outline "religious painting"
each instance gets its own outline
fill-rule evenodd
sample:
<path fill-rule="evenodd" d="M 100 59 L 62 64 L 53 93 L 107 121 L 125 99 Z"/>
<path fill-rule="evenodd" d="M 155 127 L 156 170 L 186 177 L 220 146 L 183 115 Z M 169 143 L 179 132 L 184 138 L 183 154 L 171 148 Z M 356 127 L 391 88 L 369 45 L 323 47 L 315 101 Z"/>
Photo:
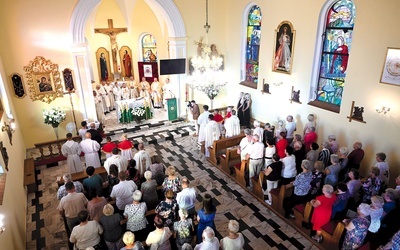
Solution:
<path fill-rule="evenodd" d="M 33 101 L 40 100 L 44 102 L 49 103 L 53 101 L 56 97 L 62 97 L 64 92 L 63 87 L 61 83 L 60 74 L 58 67 L 58 65 L 53 63 L 49 60 L 47 60 L 40 56 L 38 56 L 26 66 L 24 67 L 24 71 L 27 72 L 25 76 L 27 80 L 28 89 L 30 93 L 30 96 Z"/>
<path fill-rule="evenodd" d="M 386 56 L 382 71 L 381 76 L 380 82 L 383 83 L 395 85 L 400 86 L 400 48 L 390 48 L 390 46 L 387 50 Z"/>
<path fill-rule="evenodd" d="M 157 60 L 157 49 L 156 40 L 153 35 L 149 34 L 146 34 L 142 39 L 142 51 L 143 61 L 146 62 L 156 62 Z"/>
<path fill-rule="evenodd" d="M 287 21 L 282 21 L 278 26 L 276 30 L 275 43 L 273 54 L 272 71 L 282 73 L 291 74 L 292 68 L 293 57 L 294 47 L 295 31 L 291 22 Z"/>
<path fill-rule="evenodd" d="M 154 79 L 159 77 L 158 74 L 158 67 L 157 62 L 138 62 L 139 75 L 139 79 L 142 79 L 142 77 L 145 77 L 147 82 L 152 83 Z"/>
<path fill-rule="evenodd" d="M 52 75 L 52 72 L 40 72 L 38 73 L 33 73 L 33 78 L 35 85 L 36 90 L 38 93 L 53 92 L 54 90 L 54 86 L 53 88 L 54 83 Z"/>
<path fill-rule="evenodd" d="M 120 55 L 120 61 L 122 76 L 128 78 L 133 77 L 132 58 L 132 54 L 131 49 L 127 46 L 122 46 L 120 49 L 119 53 Z"/>
<path fill-rule="evenodd" d="M 17 98 L 21 98 L 25 97 L 26 94 L 24 86 L 23 81 L 22 75 L 21 75 L 17 73 L 14 73 L 10 75 L 10 78 L 11 84 L 14 94 Z"/>
<path fill-rule="evenodd" d="M 111 73 L 110 58 L 109 51 L 103 47 L 100 47 L 96 52 L 96 58 L 99 74 L 99 79 L 100 81 L 104 81 L 113 80 L 113 76 Z"/>
<path fill-rule="evenodd" d="M 62 71 L 64 82 L 64 86 L 66 91 L 69 92 L 74 92 L 75 88 L 74 83 L 73 71 L 71 69 L 67 68 L 66 68 Z"/>

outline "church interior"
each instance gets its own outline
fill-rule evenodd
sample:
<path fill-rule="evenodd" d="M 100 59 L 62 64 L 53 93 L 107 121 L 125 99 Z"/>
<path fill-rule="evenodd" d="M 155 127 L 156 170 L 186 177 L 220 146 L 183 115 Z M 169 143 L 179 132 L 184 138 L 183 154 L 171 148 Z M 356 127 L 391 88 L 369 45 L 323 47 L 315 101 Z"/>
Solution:
<path fill-rule="evenodd" d="M 354 142 L 361 142 L 365 155 L 360 168 L 360 176 L 367 176 L 376 162 L 375 153 L 385 152 L 390 169 L 389 187 L 396 187 L 395 180 L 400 174 L 398 166 L 400 158 L 396 152 L 400 130 L 399 54 L 391 54 L 399 51 L 400 32 L 392 25 L 400 22 L 398 0 L 352 0 L 354 10 L 351 17 L 355 27 L 345 27 L 343 35 L 346 39 L 337 42 L 347 44 L 346 65 L 338 75 L 342 82 L 338 92 L 334 92 L 336 100 L 329 102 L 318 101 L 321 93 L 330 94 L 327 85 L 321 85 L 320 71 L 323 64 L 324 31 L 328 11 L 338 0 L 271 1 L 189 0 L 89 0 L 59 1 L 43 0 L 31 1 L 16 0 L 12 1 L 0 1 L 1 38 L 0 45 L 0 117 L 3 128 L 0 134 L 2 156 L 0 160 L 0 192 L 1 196 L 0 213 L 4 216 L 0 239 L 0 245 L 5 249 L 61 249 L 66 246 L 66 235 L 60 226 L 59 215 L 50 209 L 55 199 L 55 179 L 66 171 L 66 164 L 50 168 L 39 166 L 35 169 L 38 191 L 30 195 L 24 184 L 24 160 L 31 157 L 36 144 L 55 140 L 55 132 L 50 125 L 44 123 L 42 112 L 51 108 L 60 108 L 66 112 L 66 119 L 57 127 L 61 139 L 68 131 L 66 125 L 72 122 L 79 125 L 82 120 L 97 121 L 93 91 L 102 78 L 100 60 L 102 52 L 108 61 L 109 79 L 128 78 L 123 64 L 124 50 L 128 48 L 132 62 L 132 75 L 137 83 L 144 73 L 140 63 L 152 61 L 153 69 L 159 70 L 159 60 L 185 58 L 187 71 L 183 74 L 157 75 L 161 83 L 169 78 L 177 100 L 178 116 L 191 119 L 186 102 L 193 99 L 200 105 L 207 104 L 217 108 L 237 105 L 240 92 L 251 94 L 251 118 L 277 127 L 278 121 L 292 115 L 299 131 L 303 131 L 310 113 L 316 118 L 319 145 L 328 139 L 328 135 L 334 134 L 340 146 L 347 146 L 351 152 Z M 219 238 L 224 237 L 228 219 L 239 219 L 246 238 L 247 249 L 317 249 L 321 246 L 297 231 L 218 169 L 212 166 L 196 148 L 196 139 L 190 136 L 194 131 L 191 121 L 175 123 L 168 123 L 153 129 L 131 133 L 129 137 L 136 142 L 146 142 L 151 153 L 165 157 L 164 162 L 176 166 L 180 175 L 189 177 L 202 193 L 211 192 L 215 195 L 221 216 L 217 225 Z M 197 56 L 200 41 L 212 50 L 212 43 L 223 57 L 224 83 L 212 101 L 203 91 L 190 86 L 189 59 Z M 255 74 L 248 72 L 249 14 L 255 5 L 259 8 L 257 51 L 257 65 L 251 69 Z M 290 66 L 275 65 L 276 53 L 282 31 L 290 31 Z M 144 51 L 142 40 L 148 34 L 156 40 L 156 60 Z M 66 68 L 72 72 L 74 91 L 69 93 L 64 73 Z M 41 87 L 41 76 L 47 76 L 51 83 L 50 91 Z M 105 132 L 110 132 L 120 125 L 115 118 L 115 124 L 106 124 Z M 116 28 L 116 35 L 97 31 L 108 28 Z M 16 124 L 10 132 L 11 121 Z M 49 224 L 55 224 L 49 232 Z"/>

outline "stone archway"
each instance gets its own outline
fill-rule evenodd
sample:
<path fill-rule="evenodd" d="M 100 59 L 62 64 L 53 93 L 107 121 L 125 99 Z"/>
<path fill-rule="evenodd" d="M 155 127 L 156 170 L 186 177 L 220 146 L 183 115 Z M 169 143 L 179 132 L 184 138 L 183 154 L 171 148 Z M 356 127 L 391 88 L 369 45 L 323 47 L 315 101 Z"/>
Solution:
<path fill-rule="evenodd" d="M 91 84 L 92 76 L 90 65 L 90 57 L 88 47 L 85 36 L 85 28 L 89 17 L 98 4 L 101 3 L 101 0 L 79 0 L 72 13 L 70 25 L 70 31 L 72 35 L 72 48 L 71 50 L 73 58 L 76 81 L 76 91 L 79 97 L 79 100 L 84 119 L 97 119 L 95 110 Z M 186 31 L 183 19 L 178 9 L 173 0 L 144 0 L 158 16 L 163 16 L 166 24 L 169 40 L 169 54 L 171 58 L 186 57 L 186 38 Z M 115 0 L 121 8 L 126 5 L 124 0 Z"/>

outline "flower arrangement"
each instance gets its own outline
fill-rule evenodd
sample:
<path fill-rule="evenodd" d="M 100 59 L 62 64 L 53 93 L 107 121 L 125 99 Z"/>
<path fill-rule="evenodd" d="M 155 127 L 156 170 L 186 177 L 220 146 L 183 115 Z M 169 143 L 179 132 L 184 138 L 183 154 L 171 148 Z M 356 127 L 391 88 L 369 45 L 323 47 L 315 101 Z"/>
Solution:
<path fill-rule="evenodd" d="M 145 107 L 138 107 L 140 106 L 136 107 L 131 111 L 133 112 L 131 112 L 135 120 L 139 121 L 144 118 L 144 117 L 146 113 Z"/>
<path fill-rule="evenodd" d="M 57 108 L 52 107 L 50 110 L 43 110 L 42 113 L 44 119 L 44 123 L 52 125 L 54 128 L 58 127 L 60 123 L 66 119 L 66 112 L 60 109 L 59 107 Z"/>
<path fill-rule="evenodd" d="M 208 84 L 210 85 L 203 85 L 198 87 L 199 90 L 203 92 L 207 95 L 209 99 L 213 100 L 220 92 L 220 90 L 223 86 L 224 85 L 220 86 L 222 85 Z"/>

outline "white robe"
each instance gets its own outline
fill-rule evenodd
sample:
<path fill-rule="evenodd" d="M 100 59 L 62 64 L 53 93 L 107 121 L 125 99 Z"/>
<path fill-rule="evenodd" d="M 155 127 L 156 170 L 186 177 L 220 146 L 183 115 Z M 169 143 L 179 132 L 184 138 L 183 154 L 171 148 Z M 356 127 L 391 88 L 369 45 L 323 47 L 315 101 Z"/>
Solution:
<path fill-rule="evenodd" d="M 94 97 L 96 113 L 98 121 L 102 123 L 106 122 L 105 121 L 104 110 L 102 103 L 102 99 L 101 96 L 98 95 Z"/>
<path fill-rule="evenodd" d="M 93 168 L 97 168 L 101 167 L 100 161 L 98 153 L 98 150 L 100 150 L 100 144 L 97 142 L 93 140 L 89 139 L 86 139 L 82 141 L 80 145 L 82 150 L 85 154 L 85 157 L 86 167 L 91 166 L 95 167 Z"/>
<path fill-rule="evenodd" d="M 117 101 L 121 100 L 121 92 L 119 87 L 114 86 L 113 90 L 111 91 L 113 92 L 115 101 Z"/>
<path fill-rule="evenodd" d="M 232 117 L 226 119 L 224 124 L 225 130 L 225 137 L 232 137 L 240 134 L 240 122 L 239 118 L 235 115 L 230 116 Z"/>
<path fill-rule="evenodd" d="M 110 104 L 110 100 L 108 96 L 108 92 L 104 86 L 101 86 L 99 90 L 98 88 L 98 95 L 99 93 L 103 100 L 103 107 L 105 111 L 109 111 Z"/>
<path fill-rule="evenodd" d="M 197 122 L 199 125 L 199 129 L 198 142 L 200 143 L 204 141 L 205 141 L 205 128 L 209 120 L 208 118 L 210 113 L 208 111 L 204 111 L 198 118 Z"/>
<path fill-rule="evenodd" d="M 127 169 L 128 164 L 128 160 L 124 157 L 120 155 L 113 155 L 107 159 L 104 163 L 104 167 L 106 170 L 108 174 L 109 174 L 110 165 L 115 164 L 118 168 L 119 172 L 122 171 L 126 171 Z"/>
<path fill-rule="evenodd" d="M 149 153 L 143 150 L 139 150 L 134 156 L 134 160 L 136 161 L 136 169 L 138 169 L 140 173 L 140 176 L 143 177 L 146 170 L 151 164 L 151 161 Z"/>
<path fill-rule="evenodd" d="M 115 108 L 115 100 L 113 92 L 113 88 L 112 85 L 105 85 L 104 87 L 108 94 L 107 96 L 108 96 L 110 102 L 110 106 L 111 108 Z"/>
<path fill-rule="evenodd" d="M 128 88 L 124 87 L 122 87 L 120 91 L 121 96 L 122 100 L 126 100 L 130 99 L 130 90 Z"/>
<path fill-rule="evenodd" d="M 70 175 L 71 174 L 84 171 L 83 170 L 83 166 L 82 162 L 80 158 L 81 149 L 79 143 L 76 142 L 72 140 L 68 141 L 62 145 L 61 151 L 63 156 L 67 157 L 67 166 L 69 170 Z"/>
<path fill-rule="evenodd" d="M 212 120 L 213 121 L 209 121 L 205 128 L 205 147 L 206 157 L 209 157 L 210 155 L 208 148 L 208 147 L 212 146 L 214 141 L 220 139 L 220 135 L 219 124 L 216 122 Z"/>

